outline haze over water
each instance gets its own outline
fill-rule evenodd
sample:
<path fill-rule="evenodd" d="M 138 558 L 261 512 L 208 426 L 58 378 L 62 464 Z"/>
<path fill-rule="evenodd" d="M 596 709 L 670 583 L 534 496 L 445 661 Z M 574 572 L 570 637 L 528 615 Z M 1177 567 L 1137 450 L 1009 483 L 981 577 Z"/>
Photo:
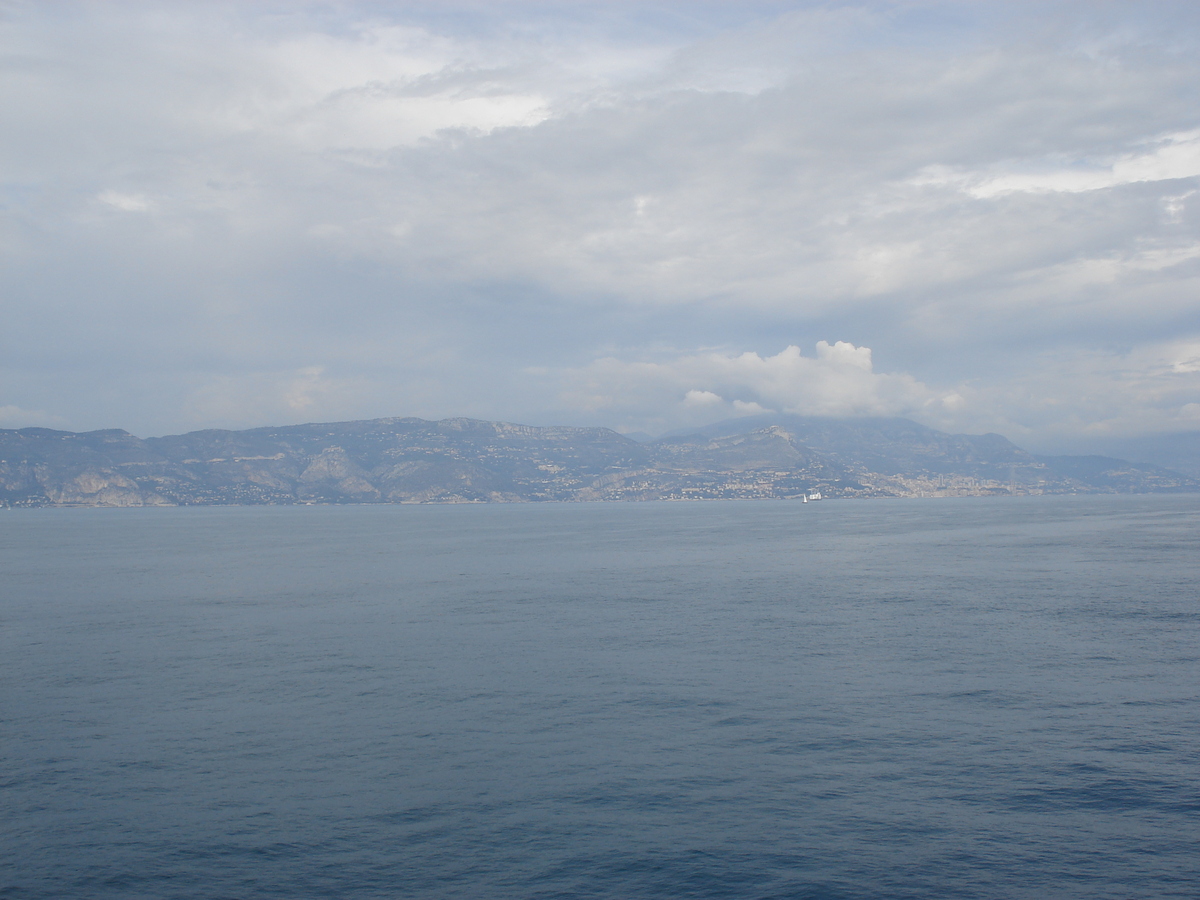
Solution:
<path fill-rule="evenodd" d="M 0 710 L 3 732 L 1 895 L 16 898 L 436 897 L 1041 898 L 1195 897 L 1200 891 L 1200 597 L 1200 496 L 906 501 L 26 510 L 0 514 Z"/>

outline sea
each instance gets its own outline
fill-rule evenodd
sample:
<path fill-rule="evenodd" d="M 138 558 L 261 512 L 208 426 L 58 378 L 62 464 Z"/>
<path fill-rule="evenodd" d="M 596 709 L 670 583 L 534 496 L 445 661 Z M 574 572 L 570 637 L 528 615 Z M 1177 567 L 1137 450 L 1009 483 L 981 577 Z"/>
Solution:
<path fill-rule="evenodd" d="M 1200 496 L 1082 496 L 917 500 L 0 510 L 0 897 L 17 898 L 811 898 L 1195 898 L 1200 896 Z"/>

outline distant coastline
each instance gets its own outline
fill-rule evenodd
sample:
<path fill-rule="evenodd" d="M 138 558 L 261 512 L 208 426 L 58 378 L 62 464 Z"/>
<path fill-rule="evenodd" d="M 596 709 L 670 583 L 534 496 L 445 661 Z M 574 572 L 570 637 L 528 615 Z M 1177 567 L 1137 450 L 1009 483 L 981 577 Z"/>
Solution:
<path fill-rule="evenodd" d="M 240 430 L 208 430 L 144 440 L 118 429 L 78 433 L 39 428 L 0 431 L 0 506 L 12 508 L 363 503 L 446 503 L 740 499 L 801 499 L 816 494 L 829 498 L 944 497 L 1098 493 L 1200 492 L 1200 480 L 1170 469 L 1103 456 L 1034 456 L 999 435 L 950 435 L 902 418 L 834 418 L 773 415 L 727 420 L 690 433 L 639 442 L 606 428 L 538 427 L 470 419 L 394 418 Z"/>

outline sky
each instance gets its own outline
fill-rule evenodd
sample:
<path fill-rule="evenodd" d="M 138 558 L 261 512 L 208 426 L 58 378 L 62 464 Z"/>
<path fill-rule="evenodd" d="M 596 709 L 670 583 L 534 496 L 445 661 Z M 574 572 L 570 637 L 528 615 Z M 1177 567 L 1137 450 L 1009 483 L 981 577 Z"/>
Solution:
<path fill-rule="evenodd" d="M 1098 440 L 1200 430 L 1200 5 L 1190 2 L 441 2 L 0 2 L 0 427 L 121 428 L 140 435 L 391 416 L 466 416 L 534 424 L 600 425 L 653 435 L 745 414 L 900 415 L 952 432 L 998 432 L 1035 451 L 1082 452 Z"/>

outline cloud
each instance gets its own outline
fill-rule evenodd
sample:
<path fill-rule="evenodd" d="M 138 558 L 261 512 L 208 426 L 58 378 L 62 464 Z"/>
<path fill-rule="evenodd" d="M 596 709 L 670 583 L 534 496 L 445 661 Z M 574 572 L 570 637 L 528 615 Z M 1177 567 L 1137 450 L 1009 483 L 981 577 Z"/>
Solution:
<path fill-rule="evenodd" d="M 125 212 L 145 212 L 153 209 L 154 203 L 144 196 L 136 194 L 127 194 L 111 190 L 99 194 L 97 198 L 100 202 L 114 209 Z"/>
<path fill-rule="evenodd" d="M 947 185 L 955 187 L 976 198 L 986 199 L 1013 192 L 1052 193 L 1078 193 L 1140 183 L 1200 177 L 1200 129 L 1186 132 L 1166 135 L 1148 142 L 1154 149 L 1124 154 L 1110 159 L 1078 159 L 1046 158 L 1003 163 L 989 171 L 979 172 L 956 171 L 942 167 L 930 167 L 911 180 L 914 185 Z"/>
<path fill-rule="evenodd" d="M 249 130 L 269 129 L 302 147 L 315 150 L 380 151 L 413 144 L 451 128 L 484 134 L 501 127 L 528 126 L 547 118 L 549 98 L 512 66 L 519 65 L 519 54 L 507 54 L 498 45 L 486 46 L 450 39 L 417 27 L 365 26 L 341 35 L 305 34 L 288 37 L 260 52 L 266 82 L 274 88 L 270 102 L 241 102 L 238 125 Z"/>
<path fill-rule="evenodd" d="M 724 404 L 725 400 L 719 395 L 711 391 L 692 389 L 686 392 L 683 401 L 684 406 L 706 408 L 718 407 Z"/>
<path fill-rule="evenodd" d="M 817 342 L 815 356 L 805 356 L 793 345 L 770 357 L 753 352 L 682 354 L 656 362 L 604 358 L 586 366 L 557 374 L 568 386 L 561 399 L 565 407 L 623 429 L 656 432 L 733 417 L 768 412 L 839 416 L 905 416 L 951 432 L 1000 432 L 1035 449 L 1059 451 L 1097 439 L 1200 429 L 1200 335 L 1144 344 L 1124 352 L 1079 348 L 1061 348 L 1024 357 L 1021 368 L 1009 376 L 937 386 L 924 383 L 904 372 L 875 372 L 870 349 L 845 342 Z"/>
<path fill-rule="evenodd" d="M 814 356 L 805 356 L 794 344 L 769 357 L 754 352 L 682 354 L 656 363 L 604 358 L 577 369 L 556 373 L 568 386 L 562 400 L 570 408 L 603 415 L 626 428 L 663 429 L 716 418 L 773 411 L 794 414 L 843 416 L 864 415 L 909 415 L 935 408 L 959 408 L 963 398 L 951 392 L 938 393 L 904 373 L 875 373 L 870 349 L 839 340 L 832 344 L 820 340 Z"/>

